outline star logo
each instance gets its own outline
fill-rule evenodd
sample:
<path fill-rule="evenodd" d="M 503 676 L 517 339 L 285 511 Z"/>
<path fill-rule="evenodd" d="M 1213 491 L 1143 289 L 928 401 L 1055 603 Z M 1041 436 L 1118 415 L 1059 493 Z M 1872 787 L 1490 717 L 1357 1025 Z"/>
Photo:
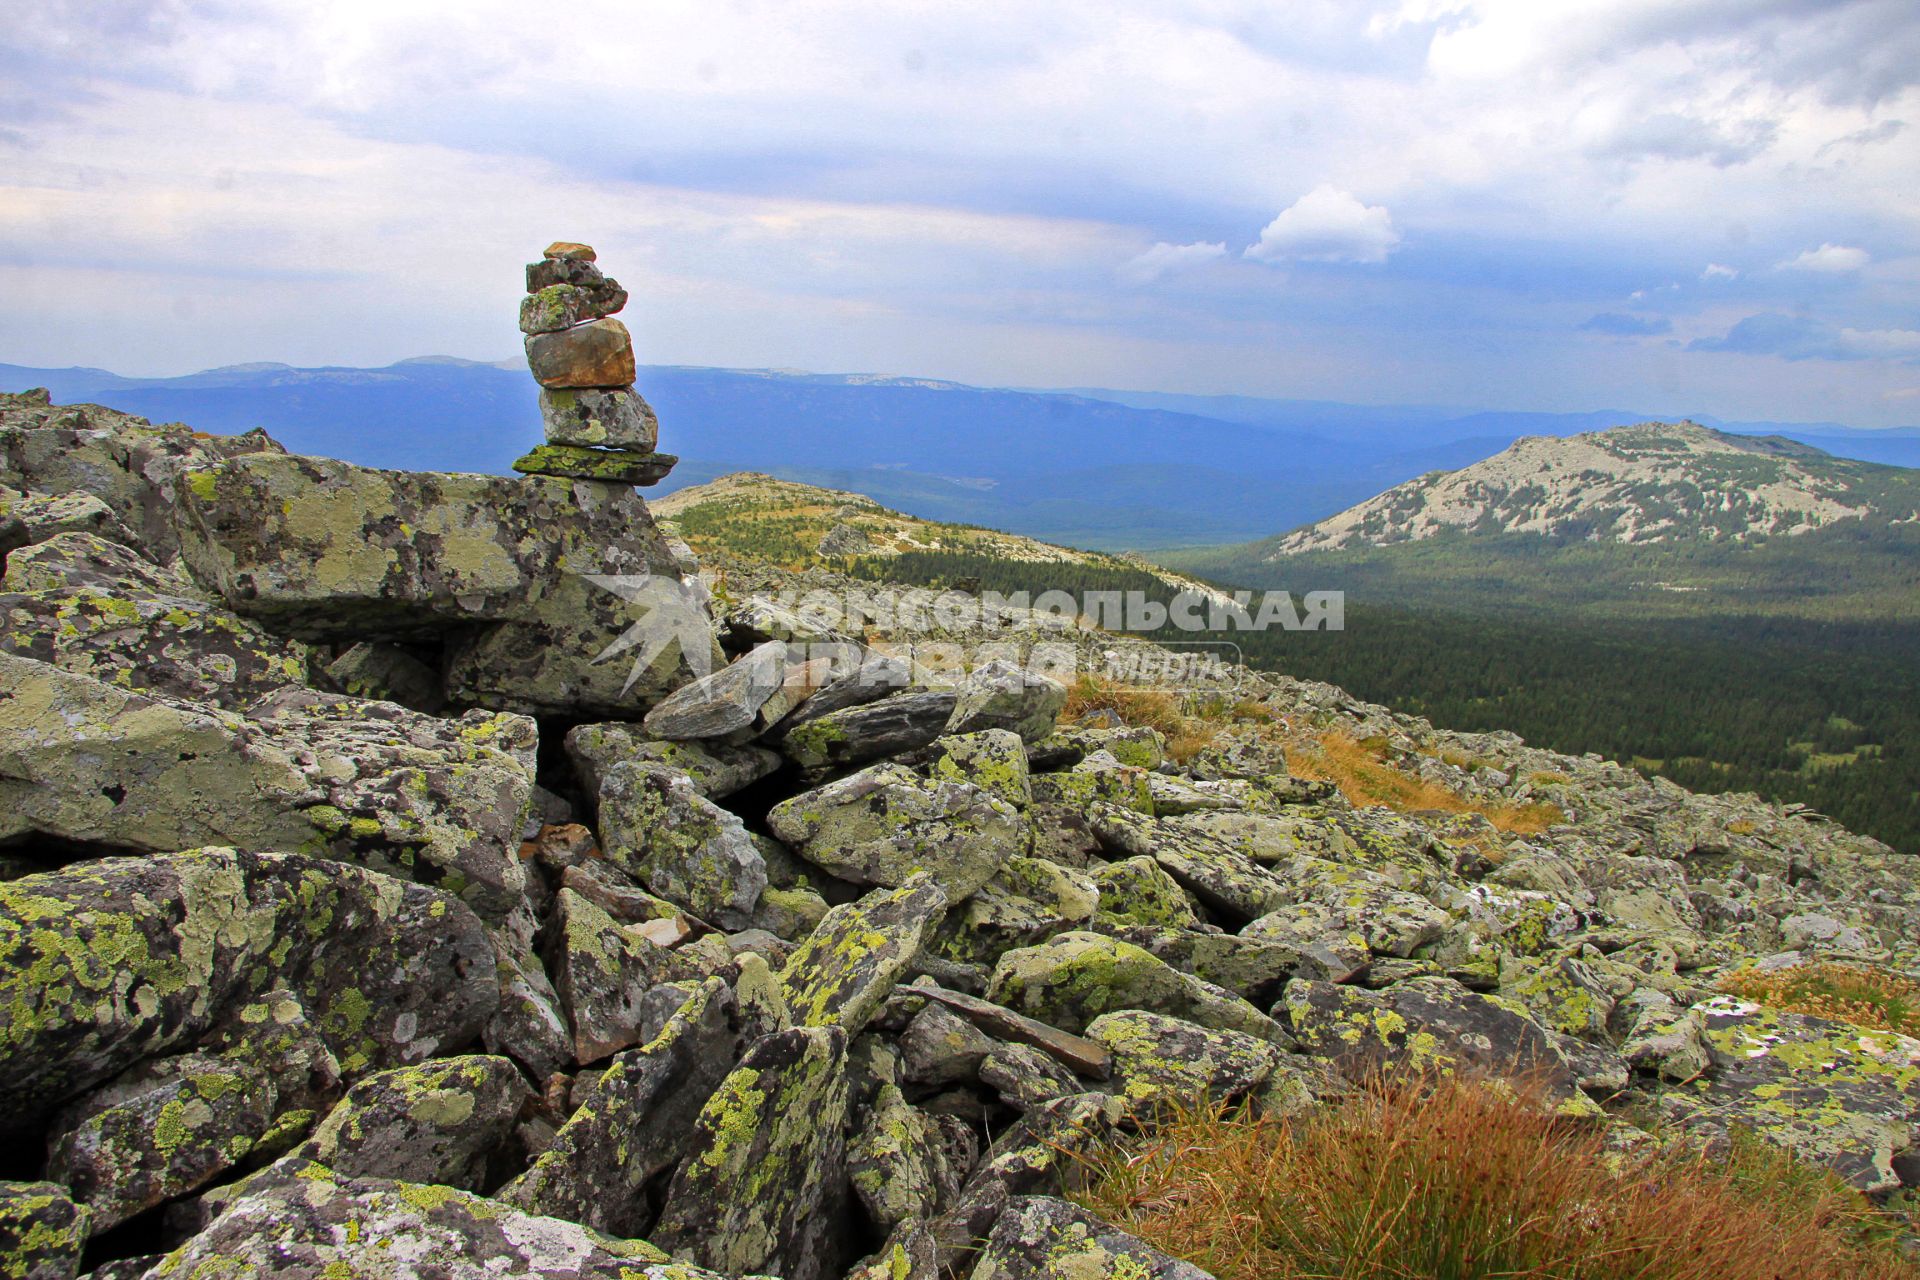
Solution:
<path fill-rule="evenodd" d="M 646 671 L 675 651 L 695 680 L 709 675 L 712 669 L 712 628 L 696 585 L 664 575 L 633 574 L 629 575 L 583 575 L 592 585 L 611 593 L 639 610 L 639 615 L 623 633 L 591 660 L 596 665 L 630 652 L 634 655 L 621 696 L 628 694 Z"/>

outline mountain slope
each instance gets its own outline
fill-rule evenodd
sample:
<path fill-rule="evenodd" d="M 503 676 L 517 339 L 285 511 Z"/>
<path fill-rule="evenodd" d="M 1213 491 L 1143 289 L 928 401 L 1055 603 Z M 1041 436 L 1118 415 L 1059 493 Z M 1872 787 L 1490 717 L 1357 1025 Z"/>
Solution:
<path fill-rule="evenodd" d="M 1920 473 L 1835 458 L 1818 449 L 1779 437 L 1739 436 L 1686 422 L 1646 423 L 1565 438 L 1527 437 L 1495 456 L 1457 471 L 1426 474 L 1328 519 L 1276 539 L 1270 555 L 1422 541 L 1453 529 L 1479 533 L 1536 534 L 1560 541 L 1590 540 L 1635 544 L 1705 539 L 1743 542 L 1773 536 L 1802 535 L 1846 520 L 1912 521 L 1920 511 Z"/>
<path fill-rule="evenodd" d="M 978 558 L 1027 566 L 1043 572 L 1049 566 L 1116 574 L 1147 575 L 1163 588 L 1211 593 L 1210 587 L 1135 557 L 1069 548 L 1010 533 L 965 524 L 930 521 L 890 509 L 862 494 L 783 480 L 764 473 L 741 472 L 672 493 L 650 504 L 663 528 L 685 539 L 705 562 L 750 561 L 792 569 L 859 560 L 884 563 L 904 556 Z"/>

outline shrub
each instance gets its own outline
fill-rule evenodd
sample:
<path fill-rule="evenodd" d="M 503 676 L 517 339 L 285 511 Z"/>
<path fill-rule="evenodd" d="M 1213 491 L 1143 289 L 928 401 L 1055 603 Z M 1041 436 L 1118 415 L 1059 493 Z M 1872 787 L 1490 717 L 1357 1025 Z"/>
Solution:
<path fill-rule="evenodd" d="M 1197 1107 L 1173 1114 L 1132 1144 L 1089 1161 L 1082 1204 L 1171 1255 L 1189 1260 L 1224 1280 L 1865 1280 L 1916 1280 L 1920 1272 L 1865 1225 L 1885 1221 L 1866 1200 L 1832 1178 L 1744 1155 L 1745 1166 L 1711 1162 L 1697 1151 L 1668 1144 L 1634 1156 L 1612 1151 L 1603 1130 L 1551 1115 L 1533 1099 L 1466 1079 L 1376 1081 L 1343 1101 L 1284 1121 Z"/>

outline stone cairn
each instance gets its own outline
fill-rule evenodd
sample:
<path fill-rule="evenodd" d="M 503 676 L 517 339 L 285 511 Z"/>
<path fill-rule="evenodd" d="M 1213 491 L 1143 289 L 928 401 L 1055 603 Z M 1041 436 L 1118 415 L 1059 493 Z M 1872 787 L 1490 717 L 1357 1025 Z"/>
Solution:
<path fill-rule="evenodd" d="M 541 386 L 540 405 L 546 442 L 512 464 L 517 472 L 644 486 L 663 480 L 679 459 L 656 451 L 658 424 L 653 410 L 634 389 L 636 369 L 629 330 L 612 316 L 624 308 L 629 294 L 595 265 L 596 252 L 584 243 L 554 242 L 526 270 L 527 297 L 522 300 L 519 320 L 530 369 Z"/>

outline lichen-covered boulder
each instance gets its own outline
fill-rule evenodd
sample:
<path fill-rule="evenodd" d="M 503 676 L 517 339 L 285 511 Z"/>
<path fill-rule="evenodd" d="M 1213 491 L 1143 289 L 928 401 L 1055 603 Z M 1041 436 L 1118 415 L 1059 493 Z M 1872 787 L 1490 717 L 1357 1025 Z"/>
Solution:
<path fill-rule="evenodd" d="M 1800 1014 L 1784 1013 L 1724 994 L 1694 1006 L 1704 1023 L 1704 1041 L 1713 1069 L 1686 1086 L 1663 1093 L 1661 1102 L 1669 1117 L 1696 1131 L 1723 1139 L 1736 1126 L 1786 1148 L 1805 1160 L 1826 1166 L 1865 1192 L 1887 1192 L 1901 1185 L 1892 1160 L 1920 1143 L 1920 1040 Z"/>
<path fill-rule="evenodd" d="M 1085 1084 L 1063 1064 L 1039 1050 L 1023 1044 L 995 1044 L 979 1066 L 978 1077 L 981 1084 L 995 1090 L 1005 1105 L 1024 1112 L 1085 1090 Z"/>
<path fill-rule="evenodd" d="M 638 1236 L 650 1225 L 649 1184 L 686 1154 L 695 1138 L 695 1119 L 738 1058 L 744 1015 L 722 979 L 707 979 L 647 1044 L 617 1056 L 589 1087 L 585 1098 L 531 1167 L 501 1190 L 497 1198 L 531 1213 L 560 1217 L 618 1235 Z"/>
<path fill-rule="evenodd" d="M 903 1078 L 909 1083 L 923 1088 L 969 1083 L 977 1079 L 981 1064 L 995 1047 L 995 1041 L 949 1009 L 929 1001 L 911 1020 L 899 1036 Z"/>
<path fill-rule="evenodd" d="M 598 796 L 600 847 L 610 863 L 634 876 L 649 889 L 702 918 L 729 929 L 747 928 L 767 881 L 765 860 L 738 817 L 700 795 L 688 776 L 650 763 L 625 762 L 612 766 L 602 778 Z"/>
<path fill-rule="evenodd" d="M 302 638 L 353 641 L 445 636 L 451 627 L 465 628 L 447 657 L 446 692 L 459 701 L 505 710 L 566 713 L 633 712 L 710 668 L 717 653 L 710 624 L 641 500 L 627 486 L 543 477 L 512 480 L 485 476 L 373 470 L 331 460 L 253 455 L 183 477 L 183 557 L 197 578 L 239 612 Z"/>
<path fill-rule="evenodd" d="M 597 796 L 603 777 L 614 765 L 626 762 L 654 764 L 686 775 L 697 793 L 710 800 L 719 800 L 769 776 L 782 766 L 781 756 L 767 748 L 753 745 L 663 741 L 649 738 L 630 722 L 605 722 L 577 725 L 566 734 L 565 749 L 587 794 Z"/>
<path fill-rule="evenodd" d="M 255 1180 L 204 1230 L 158 1263 L 149 1274 L 155 1280 L 409 1280 L 429 1276 L 449 1280 L 718 1280 L 715 1274 L 670 1262 L 662 1251 L 642 1241 L 616 1239 L 571 1222 L 532 1216 L 498 1202 L 448 1187 L 365 1178 L 340 1178 L 323 1166 L 308 1163 Z"/>
<path fill-rule="evenodd" d="M 1467 1073 L 1523 1079 L 1540 1090 L 1545 1101 L 1572 1115 L 1595 1115 L 1598 1108 L 1578 1091 L 1574 1072 L 1547 1033 L 1523 1014 L 1448 979 L 1427 978 L 1399 983 L 1378 992 L 1318 981 L 1299 981 L 1289 984 L 1276 1014 L 1284 1014 L 1304 1053 L 1326 1058 L 1334 1069 L 1350 1079 L 1361 1079 L 1376 1070 L 1403 1067 L 1446 1074 Z"/>
<path fill-rule="evenodd" d="M 324 795 L 301 815 L 322 831 L 329 855 L 445 889 L 490 918 L 500 919 L 523 899 L 526 877 L 517 852 L 533 796 L 538 727 L 529 717 L 472 710 L 458 719 L 433 718 L 399 706 L 286 687 L 254 704 L 248 722 L 270 732 Z"/>
<path fill-rule="evenodd" d="M 847 1169 L 855 1193 L 876 1228 L 890 1233 L 902 1223 L 933 1218 L 953 1200 L 977 1157 L 977 1142 L 970 1127 L 952 1115 L 931 1115 L 910 1105 L 898 1087 L 888 1082 L 881 1086 L 862 1123 L 848 1140 Z"/>
<path fill-rule="evenodd" d="M 939 954 L 960 962 L 992 966 L 1008 949 L 1030 945 L 1067 930 L 1082 927 L 1092 918 L 1100 901 L 1100 892 L 1088 874 L 1044 860 L 1017 855 L 1008 859 L 988 882 L 943 922 L 935 945 Z"/>
<path fill-rule="evenodd" d="M 1026 748 L 1017 734 L 1005 729 L 986 729 L 978 732 L 945 736 L 933 743 L 933 757 L 928 766 L 929 776 L 967 783 L 988 791 L 1018 809 L 1025 809 L 1032 801 Z"/>
<path fill-rule="evenodd" d="M 133 541 L 136 536 L 123 525 L 107 503 L 89 493 L 51 494 L 25 493 L 0 485 L 0 516 L 7 521 L 9 550 L 64 536 L 83 535 L 121 543 Z"/>
<path fill-rule="evenodd" d="M 1118 926 L 1096 920 L 1093 928 L 1142 948 L 1176 968 L 1242 996 L 1258 1007 L 1269 1007 L 1290 978 L 1303 975 L 1304 950 L 1275 940 L 1191 929 L 1143 925 Z"/>
<path fill-rule="evenodd" d="M 947 896 L 931 875 L 921 873 L 896 890 L 876 890 L 853 903 L 831 908 L 821 923 L 796 950 L 781 971 L 781 987 L 787 1005 L 799 1026 L 839 1026 L 850 1038 L 859 1035 L 889 995 L 947 909 Z"/>
<path fill-rule="evenodd" d="M 571 1029 L 574 1060 L 581 1064 L 593 1063 L 640 1042 L 643 997 L 659 978 L 665 952 L 635 928 L 622 926 L 590 899 L 564 887 L 557 896 L 548 944 L 548 967 Z"/>
<path fill-rule="evenodd" d="M 1079 1033 L 1102 1014 L 1125 1009 L 1153 1010 L 1215 1028 L 1239 1031 L 1270 1042 L 1285 1043 L 1289 1037 L 1271 1019 L 1240 998 L 1175 969 L 1139 947 L 1103 935 L 1078 931 L 1063 933 L 1041 945 L 1007 952 L 996 966 L 988 993 L 989 999 L 1063 1029 Z"/>
<path fill-rule="evenodd" d="M 515 1064 L 502 1057 L 475 1055 L 445 1058 L 375 1073 L 357 1082 L 292 1156 L 321 1163 L 342 1177 L 377 1177 L 481 1191 L 487 1185 L 489 1160 L 508 1137 L 532 1094 Z"/>
<path fill-rule="evenodd" d="M 306 638 L 353 641 L 440 632 L 446 625 L 532 618 L 541 599 L 566 574 L 671 572 L 671 560 L 642 502 L 629 492 L 588 492 L 584 503 L 569 481 L 370 469 L 331 459 L 253 454 L 192 473 L 181 483 L 183 558 L 195 577 L 240 612 Z"/>
<path fill-rule="evenodd" d="M 271 1082 L 240 1064 L 194 1058 L 144 1087 L 135 1084 L 107 1090 L 98 1102 L 89 1098 L 56 1119 L 46 1172 L 92 1210 L 95 1230 L 106 1231 L 145 1211 L 203 1185 L 247 1155 L 272 1122 L 276 1098 Z"/>
<path fill-rule="evenodd" d="M 958 697 L 945 729 L 951 734 L 964 734 L 993 729 L 1011 730 L 1025 742 L 1038 742 L 1051 733 L 1067 699 L 1067 689 L 1057 681 L 1008 662 L 995 660 L 983 664 L 968 674 L 958 690 Z"/>
<path fill-rule="evenodd" d="M 171 563 L 178 552 L 175 480 L 185 472 L 248 453 L 283 451 L 261 430 L 234 436 L 208 435 L 180 424 L 152 425 L 145 419 L 95 405 L 54 406 L 43 393 L 0 396 L 0 484 L 31 492 L 53 495 L 91 495 L 101 501 L 147 554 L 160 563 Z"/>
<path fill-rule="evenodd" d="M 995 1141 L 965 1186 L 957 1203 L 937 1220 L 933 1227 L 943 1267 L 949 1267 L 977 1246 L 1014 1195 L 1056 1189 L 1063 1173 L 1080 1157 L 1113 1140 L 1128 1110 L 1123 1100 L 1101 1093 L 1079 1093 L 1034 1106 Z"/>
<path fill-rule="evenodd" d="M 583 718 L 636 715 L 673 690 L 724 662 L 697 582 L 682 581 L 671 562 L 649 569 L 629 567 L 637 553 L 617 546 L 601 554 L 588 551 L 562 561 L 559 579 L 542 589 L 527 615 L 469 631 L 447 649 L 444 674 L 445 695 L 454 702 L 525 713 Z M 545 481 L 591 491 L 589 506 L 618 501 L 616 492 L 638 502 L 628 487 L 582 481 Z"/>
<path fill-rule="evenodd" d="M 679 1256 L 728 1274 L 767 1272 L 793 1280 L 820 1280 L 835 1273 L 835 1199 L 844 1178 L 845 1123 L 849 1094 L 845 1033 L 837 1027 L 797 1027 L 756 1041 L 703 1107 L 695 1124 L 692 1144 L 667 1190 L 663 1211 L 649 1238 Z"/>
<path fill-rule="evenodd" d="M 782 726 L 775 743 L 784 755 L 801 769 L 816 774 L 900 755 L 928 746 L 944 733 L 957 697 L 951 690 L 910 689 L 893 692 L 883 687 L 881 698 L 808 717 Z M 833 687 L 802 705 L 803 714 Z"/>
<path fill-rule="evenodd" d="M 72 1280 L 80 1274 L 81 1259 L 91 1231 L 89 1210 L 73 1201 L 65 1187 L 50 1183 L 0 1182 L 0 1275 L 12 1280 Z"/>
<path fill-rule="evenodd" d="M 781 689 L 787 668 L 786 644 L 769 640 L 717 671 L 681 687 L 655 705 L 646 715 L 643 726 L 649 735 L 664 740 L 724 739 L 751 730 L 762 707 Z"/>
<path fill-rule="evenodd" d="M 1017 1197 L 1009 1201 L 982 1247 L 969 1280 L 1213 1280 L 1210 1275 L 1194 1265 L 1169 1257 L 1069 1202 L 1049 1197 Z"/>
<path fill-rule="evenodd" d="M 521 821 L 532 794 L 535 725 L 524 718 L 475 712 L 456 722 L 422 716 L 399 707 L 286 687 L 266 696 L 244 718 L 212 707 L 145 696 L 46 664 L 0 652 L 0 840 L 34 833 L 107 847 L 162 852 L 219 843 L 258 850 L 320 853 L 446 888 L 489 914 L 504 914 L 521 897 L 525 877 L 517 856 Z"/>
<path fill-rule="evenodd" d="M 1093 810 L 1093 826 L 1103 845 L 1119 854 L 1151 857 L 1191 894 L 1211 910 L 1242 924 L 1296 899 L 1297 893 L 1287 880 L 1216 838 L 1164 821 L 1157 822 L 1114 805 L 1103 804 Z"/>
<path fill-rule="evenodd" d="M 1179 884 L 1153 858 L 1141 855 L 1105 864 L 1092 870 L 1091 877 L 1099 895 L 1097 918 L 1105 925 L 1120 927 L 1139 925 L 1190 928 L 1200 923 L 1193 904 Z"/>
<path fill-rule="evenodd" d="M 494 949 L 501 1002 L 483 1030 L 483 1043 L 489 1053 L 511 1057 L 539 1081 L 573 1062 L 572 1036 L 557 992 L 535 949 L 540 922 L 525 903 L 500 924 L 489 924 L 488 933 Z"/>
<path fill-rule="evenodd" d="M 78 1095 L 140 1061 L 204 1036 L 236 1007 L 275 987 L 294 993 L 347 1076 L 458 1049 L 475 1038 L 499 1001 L 491 946 L 481 922 L 459 901 L 436 891 L 350 866 L 301 857 L 206 849 L 184 853 L 96 861 L 0 884 L 0 1132 L 17 1132 L 43 1124 L 46 1107 Z"/>
<path fill-rule="evenodd" d="M 91 588 L 112 592 L 123 591 L 178 597 L 194 597 L 199 594 L 189 578 L 178 567 L 161 565 L 128 546 L 88 532 L 63 532 L 14 550 L 5 556 L 4 586 L 8 591 L 25 592 L 73 590 Z"/>
<path fill-rule="evenodd" d="M 129 585 L 72 587 L 0 594 L 0 649 L 128 688 L 240 710 L 264 694 L 284 686 L 305 684 L 310 676 L 307 648 L 298 642 L 271 635 L 253 623 L 219 607 L 185 595 L 163 595 Z"/>
<path fill-rule="evenodd" d="M 1087 1037 L 1106 1046 L 1113 1056 L 1114 1092 L 1136 1104 L 1227 1103 L 1253 1090 L 1273 1072 L 1282 1055 L 1271 1043 L 1237 1032 L 1206 1027 L 1178 1018 L 1136 1009 L 1103 1014 L 1087 1027 Z"/>
<path fill-rule="evenodd" d="M 967 783 L 925 780 L 899 764 L 882 764 L 779 803 L 767 816 L 771 830 L 808 860 L 853 883 L 898 887 L 920 871 L 930 871 L 953 904 L 977 891 L 1025 843 L 1021 817 L 1010 805 Z"/>
<path fill-rule="evenodd" d="M 110 847 L 162 851 L 226 842 L 254 848 L 299 850 L 319 846 L 325 838 L 303 811 L 323 799 L 285 749 L 231 714 L 172 705 L 43 663 L 0 651 L 0 841 L 35 834 Z"/>

